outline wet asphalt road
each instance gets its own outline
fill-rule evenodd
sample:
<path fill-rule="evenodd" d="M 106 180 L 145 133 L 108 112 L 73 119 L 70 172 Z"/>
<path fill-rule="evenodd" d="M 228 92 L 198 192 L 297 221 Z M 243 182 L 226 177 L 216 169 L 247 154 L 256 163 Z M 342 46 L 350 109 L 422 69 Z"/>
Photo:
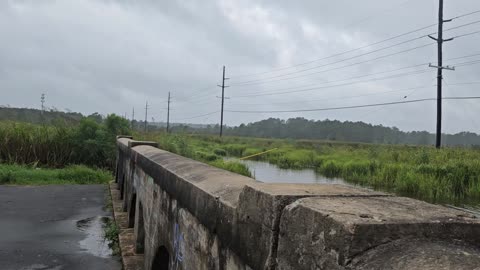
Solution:
<path fill-rule="evenodd" d="M 111 215 L 104 211 L 106 192 L 106 187 L 102 185 L 64 185 L 62 186 L 39 186 L 35 187 L 23 186 L 0 186 L 0 270 L 83 270 L 88 269 L 117 270 L 121 269 L 119 258 L 110 256 L 110 251 L 107 244 L 103 239 L 103 217 Z"/>

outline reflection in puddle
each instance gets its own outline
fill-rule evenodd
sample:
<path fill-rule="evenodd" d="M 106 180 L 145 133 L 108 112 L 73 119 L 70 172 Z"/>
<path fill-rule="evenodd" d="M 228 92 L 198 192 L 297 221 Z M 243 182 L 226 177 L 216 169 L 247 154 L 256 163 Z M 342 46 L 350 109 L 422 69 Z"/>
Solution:
<path fill-rule="evenodd" d="M 111 257 L 112 253 L 111 249 L 109 247 L 107 242 L 104 237 L 104 229 L 109 219 L 108 217 L 96 216 L 77 221 L 76 225 L 77 229 L 85 233 L 85 238 L 79 242 L 80 247 L 86 252 L 92 255 L 103 258 L 107 258 Z"/>

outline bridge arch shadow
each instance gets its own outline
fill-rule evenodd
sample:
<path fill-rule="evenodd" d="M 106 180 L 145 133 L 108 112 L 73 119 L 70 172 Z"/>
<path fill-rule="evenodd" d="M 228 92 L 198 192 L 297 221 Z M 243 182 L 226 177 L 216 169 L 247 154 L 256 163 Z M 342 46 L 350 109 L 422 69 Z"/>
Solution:
<path fill-rule="evenodd" d="M 128 217 L 128 228 L 133 228 L 135 223 L 136 205 L 136 198 L 137 196 L 135 191 L 132 196 L 129 204 Z"/>
<path fill-rule="evenodd" d="M 170 255 L 169 255 L 168 251 L 165 246 L 160 246 L 157 251 L 154 258 L 151 270 L 168 270 L 169 268 Z"/>
<path fill-rule="evenodd" d="M 135 229 L 136 242 L 135 245 L 135 250 L 137 254 L 142 254 L 144 253 L 145 241 L 145 233 L 143 207 L 141 200 L 138 200 L 138 212 L 137 221 L 134 227 Z"/>

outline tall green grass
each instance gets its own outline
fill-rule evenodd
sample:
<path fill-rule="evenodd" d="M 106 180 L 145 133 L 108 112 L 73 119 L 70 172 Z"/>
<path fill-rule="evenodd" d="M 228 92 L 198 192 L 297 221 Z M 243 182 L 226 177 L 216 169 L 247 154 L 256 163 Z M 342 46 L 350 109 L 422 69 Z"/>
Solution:
<path fill-rule="evenodd" d="M 92 166 L 113 169 L 115 162 L 115 139 L 118 134 L 129 134 L 129 121 L 114 115 L 109 115 L 101 124 L 90 118 L 85 118 L 81 120 L 79 125 L 59 125 L 55 126 L 47 125 L 37 125 L 25 123 L 13 122 L 0 122 L 0 163 L 17 164 L 25 164 L 52 167 L 63 167 L 70 164 L 83 164 Z"/>
<path fill-rule="evenodd" d="M 97 184 L 106 183 L 112 179 L 112 175 L 109 171 L 91 168 L 81 165 L 76 165 L 70 166 L 60 169 L 51 169 L 20 165 L 12 165 L 0 164 L 0 184 L 23 185 L 38 185 L 61 184 Z"/>

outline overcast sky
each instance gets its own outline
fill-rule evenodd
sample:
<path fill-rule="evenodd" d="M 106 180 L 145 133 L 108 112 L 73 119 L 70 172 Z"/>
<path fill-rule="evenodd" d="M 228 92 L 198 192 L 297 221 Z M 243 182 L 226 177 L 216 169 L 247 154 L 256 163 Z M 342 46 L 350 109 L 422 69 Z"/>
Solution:
<path fill-rule="evenodd" d="M 221 91 L 216 85 L 221 83 L 222 65 L 226 65 L 227 82 L 225 106 L 225 124 L 236 125 L 272 117 L 287 118 L 300 116 L 310 119 L 337 119 L 395 126 L 403 130 L 435 130 L 435 101 L 381 107 L 328 111 L 285 113 L 240 113 L 227 111 L 268 111 L 313 109 L 411 100 L 436 97 L 436 70 L 427 66 L 429 62 L 436 63 L 436 47 L 429 38 L 420 36 L 436 32 L 438 0 L 303 0 L 299 1 L 277 0 L 186 0 L 170 1 L 148 0 L 0 0 L 0 105 L 40 108 L 40 93 L 46 93 L 46 106 L 89 114 L 94 112 L 125 114 L 130 118 L 134 106 L 137 119 L 144 119 L 145 100 L 149 102 L 149 120 L 165 121 L 167 91 L 172 93 L 172 121 L 196 123 L 218 123 Z M 480 96 L 478 84 L 465 84 L 480 82 L 480 64 L 462 64 L 480 59 L 480 55 L 460 58 L 479 53 L 480 33 L 455 39 L 444 46 L 445 65 L 458 65 L 456 71 L 445 71 L 444 96 Z M 451 133 L 466 130 L 480 133 L 480 100 L 446 100 L 444 104 L 444 131 Z M 445 23 L 445 29 L 462 26 L 444 33 L 446 38 L 480 30 L 480 12 Z M 480 10 L 480 0 L 445 0 L 445 17 L 449 18 Z M 434 26 L 372 46 L 367 45 L 430 25 Z M 353 49 L 350 53 L 335 55 Z"/>

